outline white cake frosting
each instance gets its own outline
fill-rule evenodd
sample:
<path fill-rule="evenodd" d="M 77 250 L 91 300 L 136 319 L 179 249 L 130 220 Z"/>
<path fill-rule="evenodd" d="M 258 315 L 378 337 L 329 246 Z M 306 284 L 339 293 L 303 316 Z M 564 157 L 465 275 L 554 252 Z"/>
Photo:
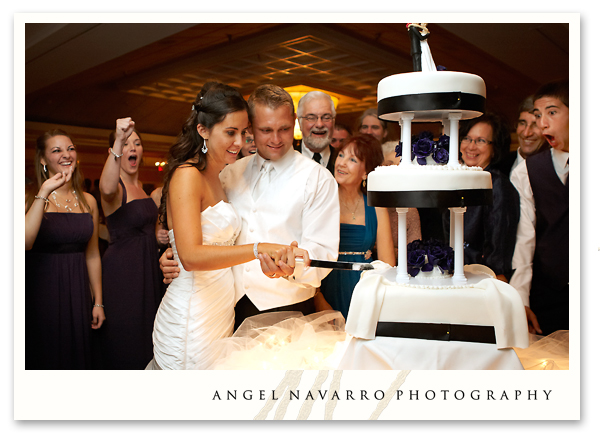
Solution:
<path fill-rule="evenodd" d="M 432 72 L 415 72 L 403 73 L 389 76 L 379 81 L 377 96 L 378 102 L 391 98 L 424 94 L 433 94 L 456 93 L 479 96 L 485 99 L 486 95 L 485 83 L 481 77 L 469 73 L 449 71 L 436 71 Z M 426 110 L 413 109 L 414 121 L 438 121 L 448 117 L 448 113 L 456 111 L 454 106 L 435 106 Z M 483 112 L 470 108 L 462 108 L 462 120 L 477 117 Z M 392 121 L 400 120 L 401 111 L 380 113 L 379 117 L 385 120 Z"/>
<path fill-rule="evenodd" d="M 354 337 L 369 340 L 374 339 L 377 322 L 429 323 L 444 323 L 461 325 L 494 326 L 497 348 L 519 347 L 526 348 L 528 344 L 528 331 L 524 308 L 519 295 L 510 285 L 497 280 L 489 268 L 478 265 L 465 266 L 465 272 L 469 272 L 469 281 L 463 285 L 453 285 L 452 279 L 429 280 L 423 283 L 415 282 L 415 278 L 408 284 L 399 284 L 394 281 L 395 269 L 380 261 L 374 261 L 376 269 L 364 272 L 353 293 L 345 330 Z"/>
<path fill-rule="evenodd" d="M 450 167 L 446 165 L 418 165 L 412 164 L 408 166 L 382 166 L 378 167 L 368 175 L 367 186 L 368 191 L 393 192 L 410 191 L 443 190 L 488 189 L 492 188 L 491 174 L 478 167 L 470 167 L 463 165 L 457 168 Z"/>
<path fill-rule="evenodd" d="M 455 249 L 452 260 L 454 275 L 440 271 L 436 265 L 431 272 L 423 272 L 424 265 L 407 267 L 412 263 L 420 263 L 419 258 L 408 261 L 404 229 L 400 231 L 400 224 L 406 225 L 402 210 L 398 209 L 399 221 L 399 267 L 392 267 L 379 261 L 374 261 L 375 270 L 364 272 L 353 293 L 347 320 L 346 331 L 357 339 L 375 340 L 378 324 L 382 322 L 380 333 L 389 336 L 412 336 L 410 330 L 394 329 L 392 333 L 383 328 L 429 328 L 431 325 L 410 325 L 414 323 L 475 326 L 471 329 L 489 343 L 488 333 L 493 326 L 497 349 L 528 346 L 528 330 L 524 307 L 517 291 L 507 283 L 497 280 L 492 270 L 480 265 L 464 265 L 462 234 L 464 207 L 491 202 L 492 175 L 479 167 L 469 167 L 458 163 L 458 121 L 479 116 L 484 110 L 486 91 L 483 79 L 469 73 L 438 71 L 432 72 L 415 72 L 393 75 L 380 81 L 378 88 L 378 114 L 381 119 L 401 122 L 402 128 L 403 159 L 400 165 L 378 167 L 368 175 L 367 188 L 370 205 L 390 207 L 451 207 L 451 227 L 450 246 Z M 436 155 L 440 161 L 447 155 L 448 165 L 436 163 L 431 156 L 419 160 L 425 163 L 409 162 L 411 153 L 424 155 L 427 149 L 419 146 L 413 152 L 411 142 L 411 124 L 415 121 L 441 121 L 448 136 L 444 141 L 445 146 L 436 143 L 431 149 L 443 147 L 449 154 Z M 409 267 L 412 274 L 417 267 L 420 271 L 414 278 L 409 273 Z M 448 334 L 461 329 L 448 327 Z"/>
<path fill-rule="evenodd" d="M 485 84 L 482 78 L 476 75 L 464 72 L 444 71 L 436 71 L 432 72 L 411 72 L 392 75 L 382 79 L 378 85 L 378 100 L 388 97 L 402 95 L 410 95 L 430 93 L 439 93 L 461 91 L 467 93 L 486 96 L 486 89 Z"/>

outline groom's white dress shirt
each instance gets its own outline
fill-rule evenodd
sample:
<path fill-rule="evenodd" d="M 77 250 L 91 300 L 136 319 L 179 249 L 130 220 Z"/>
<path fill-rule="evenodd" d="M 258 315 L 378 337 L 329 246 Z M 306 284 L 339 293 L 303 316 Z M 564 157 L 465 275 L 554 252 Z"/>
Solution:
<path fill-rule="evenodd" d="M 337 260 L 339 245 L 340 213 L 337 183 L 327 169 L 290 148 L 287 154 L 272 163 L 273 169 L 270 173 L 270 183 L 254 201 L 253 190 L 260 175 L 260 170 L 265 160 L 257 154 L 247 157 L 227 166 L 220 174 L 221 181 L 229 202 L 234 206 L 242 220 L 241 231 L 236 241 L 238 245 L 259 242 L 287 244 L 297 240 L 299 247 L 307 250 L 311 259 Z M 326 269 L 297 267 L 293 275 L 288 278 L 268 279 L 262 272 L 259 260 L 255 260 L 233 267 L 237 303 L 245 294 L 260 311 L 302 302 L 313 297 L 322 280 L 330 271 Z"/>

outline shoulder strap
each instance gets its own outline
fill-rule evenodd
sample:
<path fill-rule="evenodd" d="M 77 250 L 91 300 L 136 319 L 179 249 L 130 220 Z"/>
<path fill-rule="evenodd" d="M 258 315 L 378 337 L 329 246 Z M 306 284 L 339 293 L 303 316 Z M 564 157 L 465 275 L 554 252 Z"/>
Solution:
<path fill-rule="evenodd" d="M 121 178 L 119 178 L 119 183 L 122 187 L 122 205 L 126 204 L 127 200 L 127 193 L 126 188 Z"/>

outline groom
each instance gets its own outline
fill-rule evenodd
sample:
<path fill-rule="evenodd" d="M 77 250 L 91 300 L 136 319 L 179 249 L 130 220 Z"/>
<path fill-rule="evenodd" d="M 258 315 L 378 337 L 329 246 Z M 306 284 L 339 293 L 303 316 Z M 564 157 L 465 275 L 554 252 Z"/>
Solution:
<path fill-rule="evenodd" d="M 222 170 L 220 177 L 229 202 L 234 206 L 242 219 L 242 229 L 235 243 L 239 245 L 257 242 L 287 243 L 296 241 L 299 247 L 307 250 L 312 259 L 337 260 L 339 244 L 339 205 L 336 182 L 329 171 L 315 162 L 301 155 L 292 148 L 295 117 L 293 101 L 290 95 L 280 87 L 273 85 L 261 85 L 251 95 L 248 101 L 251 126 L 258 153 L 240 160 Z M 326 269 L 310 268 L 304 270 L 301 264 L 293 268 L 284 265 L 280 268 L 269 258 L 262 255 L 260 259 L 233 267 L 236 297 L 235 328 L 239 327 L 245 318 L 265 312 L 280 311 L 299 311 L 306 315 L 315 311 L 313 297 L 322 279 L 330 272 Z M 178 269 L 170 251 L 161 257 L 161 267 L 166 278 L 177 277 Z M 264 274 L 275 279 L 266 280 Z"/>

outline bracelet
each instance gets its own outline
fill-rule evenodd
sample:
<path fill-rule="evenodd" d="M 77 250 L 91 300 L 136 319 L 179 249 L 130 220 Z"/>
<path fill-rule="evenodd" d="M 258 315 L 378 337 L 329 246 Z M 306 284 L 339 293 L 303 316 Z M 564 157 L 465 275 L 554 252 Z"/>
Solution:
<path fill-rule="evenodd" d="M 254 243 L 253 252 L 256 260 L 257 258 L 258 260 L 259 255 L 258 257 L 258 244 L 260 243 L 256 242 Z"/>
<path fill-rule="evenodd" d="M 119 155 L 115 153 L 114 152 L 112 148 L 113 147 L 109 148 L 109 152 L 114 156 L 115 160 L 115 161 L 119 158 L 123 156 L 123 153 Z"/>
<path fill-rule="evenodd" d="M 47 204 L 49 201 L 49 199 L 42 196 L 39 196 L 38 195 L 34 196 L 35 199 L 39 199 L 44 200 Z"/>
<path fill-rule="evenodd" d="M 95 304 L 92 306 L 96 307 L 100 307 L 104 308 L 105 307 L 101 304 Z"/>

